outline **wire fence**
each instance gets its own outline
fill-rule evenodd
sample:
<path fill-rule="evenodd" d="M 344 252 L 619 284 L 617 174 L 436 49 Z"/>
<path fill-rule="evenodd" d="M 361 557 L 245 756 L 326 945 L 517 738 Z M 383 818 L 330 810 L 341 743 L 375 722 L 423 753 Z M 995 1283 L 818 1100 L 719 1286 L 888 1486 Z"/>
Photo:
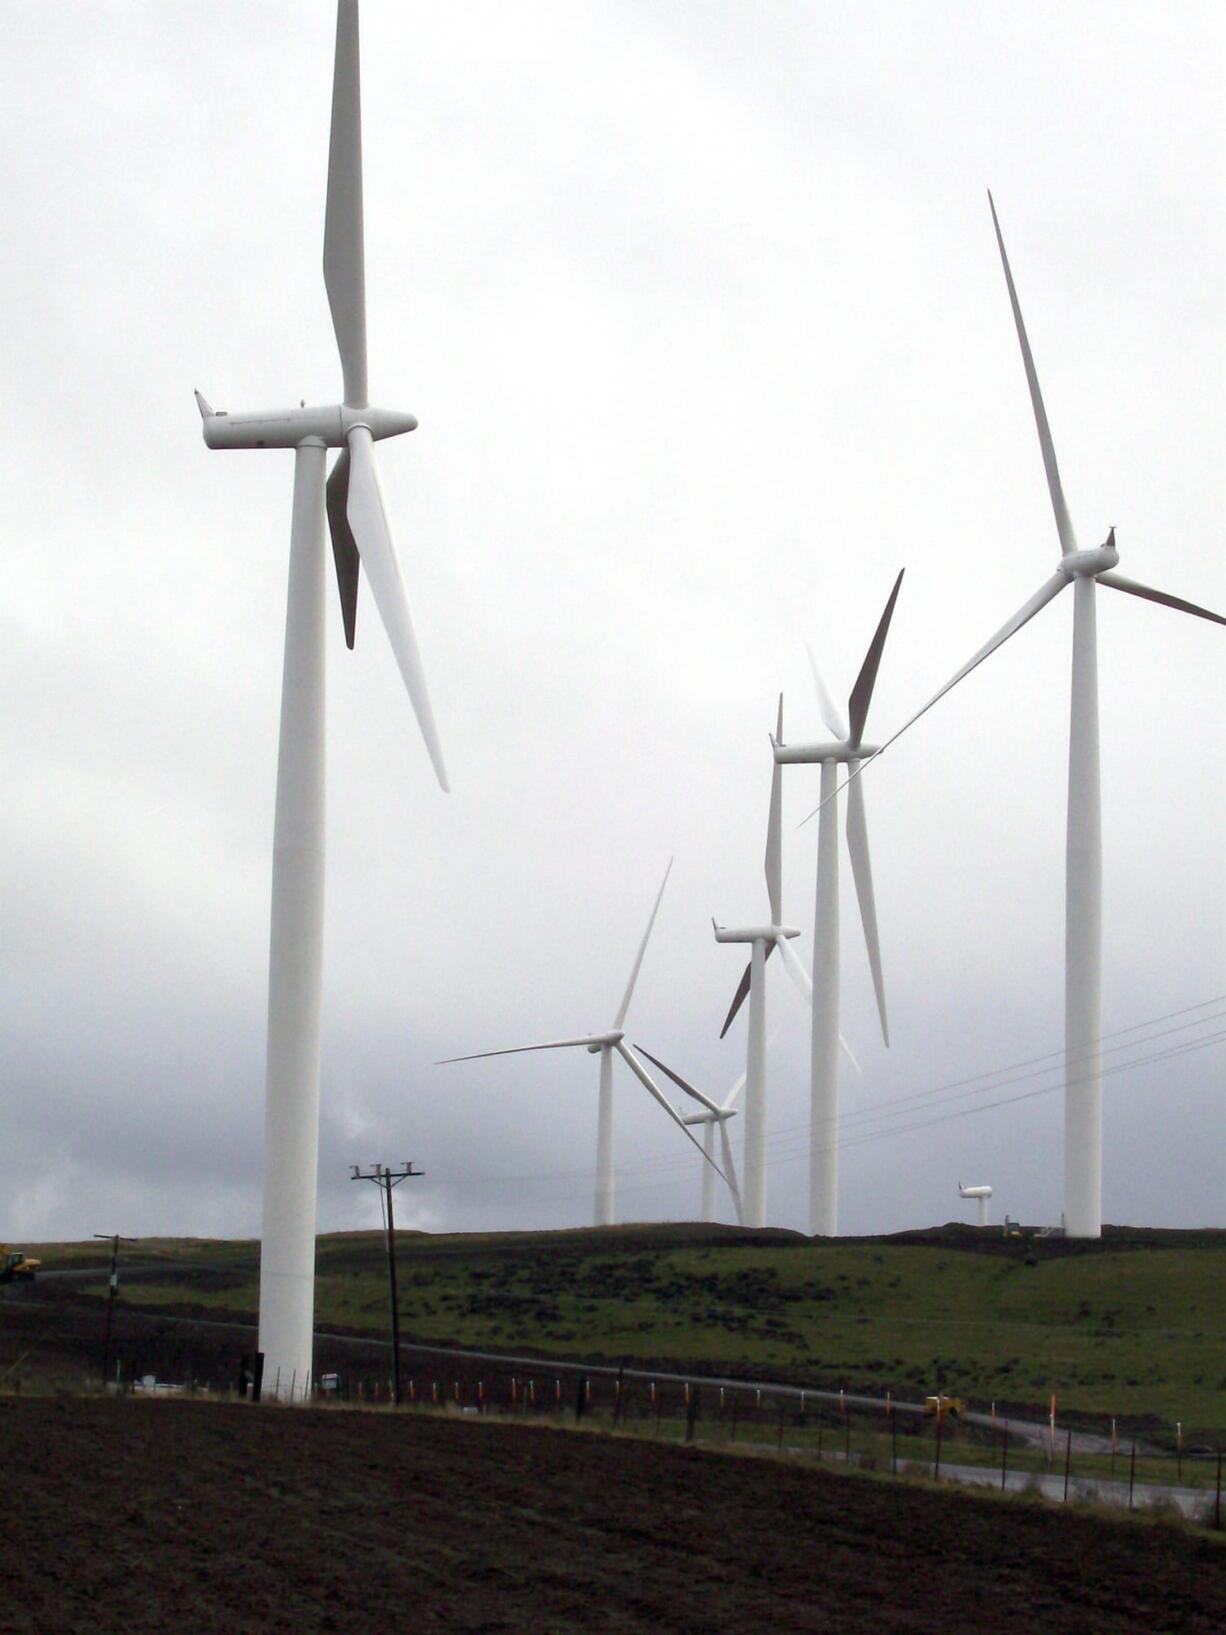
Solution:
<path fill-rule="evenodd" d="M 340 1404 L 402 1413 L 501 1418 L 579 1428 L 702 1447 L 797 1458 L 828 1466 L 1040 1496 L 1058 1502 L 1164 1513 L 1222 1530 L 1223 1442 L 1185 1441 L 1182 1425 L 1173 1426 L 1165 1445 L 1111 1432 L 1089 1432 L 1051 1422 L 1044 1427 L 994 1413 L 969 1413 L 951 1399 L 932 1400 L 924 1413 L 887 1399 L 872 1409 L 833 1393 L 725 1382 L 610 1368 L 507 1366 L 456 1359 L 431 1364 L 415 1360 L 402 1369 L 400 1407 L 396 1407 L 391 1374 L 372 1370 L 324 1373 L 316 1379 L 264 1380 L 264 1399 Z"/>

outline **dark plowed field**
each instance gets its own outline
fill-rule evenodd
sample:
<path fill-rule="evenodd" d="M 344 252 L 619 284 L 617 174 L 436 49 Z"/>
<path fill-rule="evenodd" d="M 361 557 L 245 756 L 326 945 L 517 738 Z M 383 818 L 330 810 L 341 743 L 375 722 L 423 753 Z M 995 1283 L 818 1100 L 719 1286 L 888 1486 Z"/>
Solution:
<path fill-rule="evenodd" d="M 920 1490 L 762 1461 L 500 1423 L 339 1411 L 282 1410 L 200 1402 L 0 1399 L 0 1631 L 48 1635 L 65 1631 L 239 1635 L 312 1631 L 514 1632 L 518 1635 L 827 1631 L 848 1635 L 907 1632 L 1105 1635 L 1105 1631 L 1218 1635 L 1226 1628 L 1226 1549 L 1167 1527 L 1111 1523 L 1070 1512 Z"/>

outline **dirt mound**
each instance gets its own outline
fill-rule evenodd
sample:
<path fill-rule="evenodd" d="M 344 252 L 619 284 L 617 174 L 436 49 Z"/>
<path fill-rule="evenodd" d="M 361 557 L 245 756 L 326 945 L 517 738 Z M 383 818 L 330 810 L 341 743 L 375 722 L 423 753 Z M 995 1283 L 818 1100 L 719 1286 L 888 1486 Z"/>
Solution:
<path fill-rule="evenodd" d="M 0 1632 L 67 1632 L 352 1632 L 411 1627 L 416 1634 L 530 1632 L 534 1635 L 822 1631 L 957 1635 L 990 1627 L 1030 1635 L 1074 1627 L 1084 1634 L 1218 1635 L 1226 1626 L 1226 1550 L 1171 1528 L 1104 1522 L 1093 1517 L 670 1447 L 477 1420 L 166 1401 L 0 1398 L 0 1446 L 4 1447 L 5 1547 L 0 1556 Z"/>

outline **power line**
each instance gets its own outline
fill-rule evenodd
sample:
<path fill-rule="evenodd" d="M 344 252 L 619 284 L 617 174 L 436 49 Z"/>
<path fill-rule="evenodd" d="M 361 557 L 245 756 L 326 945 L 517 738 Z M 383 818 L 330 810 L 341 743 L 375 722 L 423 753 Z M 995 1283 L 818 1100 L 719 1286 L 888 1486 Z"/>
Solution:
<path fill-rule="evenodd" d="M 893 1118 L 907 1116 L 886 1109 L 907 1107 L 942 1096 L 954 1101 L 991 1093 L 1059 1069 L 1068 1060 L 1063 1048 L 881 1102 L 839 1119 L 840 1132 L 848 1126 L 882 1117 Z M 1226 1011 L 1196 1018 L 1151 1036 L 1101 1048 L 1106 1041 L 1115 1040 L 1222 1003 L 1226 995 L 1218 995 L 1194 1005 L 1182 1007 L 1103 1034 L 1098 1053 L 1106 1054 L 1155 1041 L 1226 1017 Z M 1051 1093 L 1085 1080 L 1068 1077 L 1030 1092 L 930 1120 L 874 1131 L 854 1132 L 837 1144 L 843 1147 L 964 1115 Z M 584 1169 L 497 1176 L 466 1177 L 466 1184 L 556 1184 L 587 1180 L 590 1171 Z M 641 1175 L 649 1170 L 663 1182 L 671 1172 L 693 1167 L 688 1155 L 671 1152 L 649 1155 L 617 1170 Z M 810 1121 L 775 1128 L 766 1138 L 775 1161 L 789 1162 L 787 1148 L 800 1139 L 807 1155 Z M 1222 1033 L 1175 1050 L 1139 1057 L 1130 1062 L 1113 1064 L 1104 1070 L 1104 1076 L 1136 1066 L 1142 1066 L 1220 1042 Z M 996 1083 L 985 1082 L 1047 1060 L 1051 1065 Z M 1073 1060 L 1087 1060 L 1096 1053 L 1092 1046 L 1073 1053 Z"/>

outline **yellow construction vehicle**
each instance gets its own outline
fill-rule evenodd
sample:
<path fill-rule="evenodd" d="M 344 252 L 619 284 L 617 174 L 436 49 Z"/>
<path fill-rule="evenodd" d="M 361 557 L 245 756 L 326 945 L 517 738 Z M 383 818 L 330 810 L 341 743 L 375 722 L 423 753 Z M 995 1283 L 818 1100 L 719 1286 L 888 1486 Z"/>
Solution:
<path fill-rule="evenodd" d="M 41 1262 L 27 1258 L 22 1251 L 13 1249 L 6 1245 L 0 1243 L 0 1284 L 18 1281 L 33 1281 Z"/>
<path fill-rule="evenodd" d="M 961 1417 L 964 1411 L 963 1399 L 950 1395 L 938 1394 L 925 1397 L 924 1411 L 926 1415 L 944 1417 Z"/>

